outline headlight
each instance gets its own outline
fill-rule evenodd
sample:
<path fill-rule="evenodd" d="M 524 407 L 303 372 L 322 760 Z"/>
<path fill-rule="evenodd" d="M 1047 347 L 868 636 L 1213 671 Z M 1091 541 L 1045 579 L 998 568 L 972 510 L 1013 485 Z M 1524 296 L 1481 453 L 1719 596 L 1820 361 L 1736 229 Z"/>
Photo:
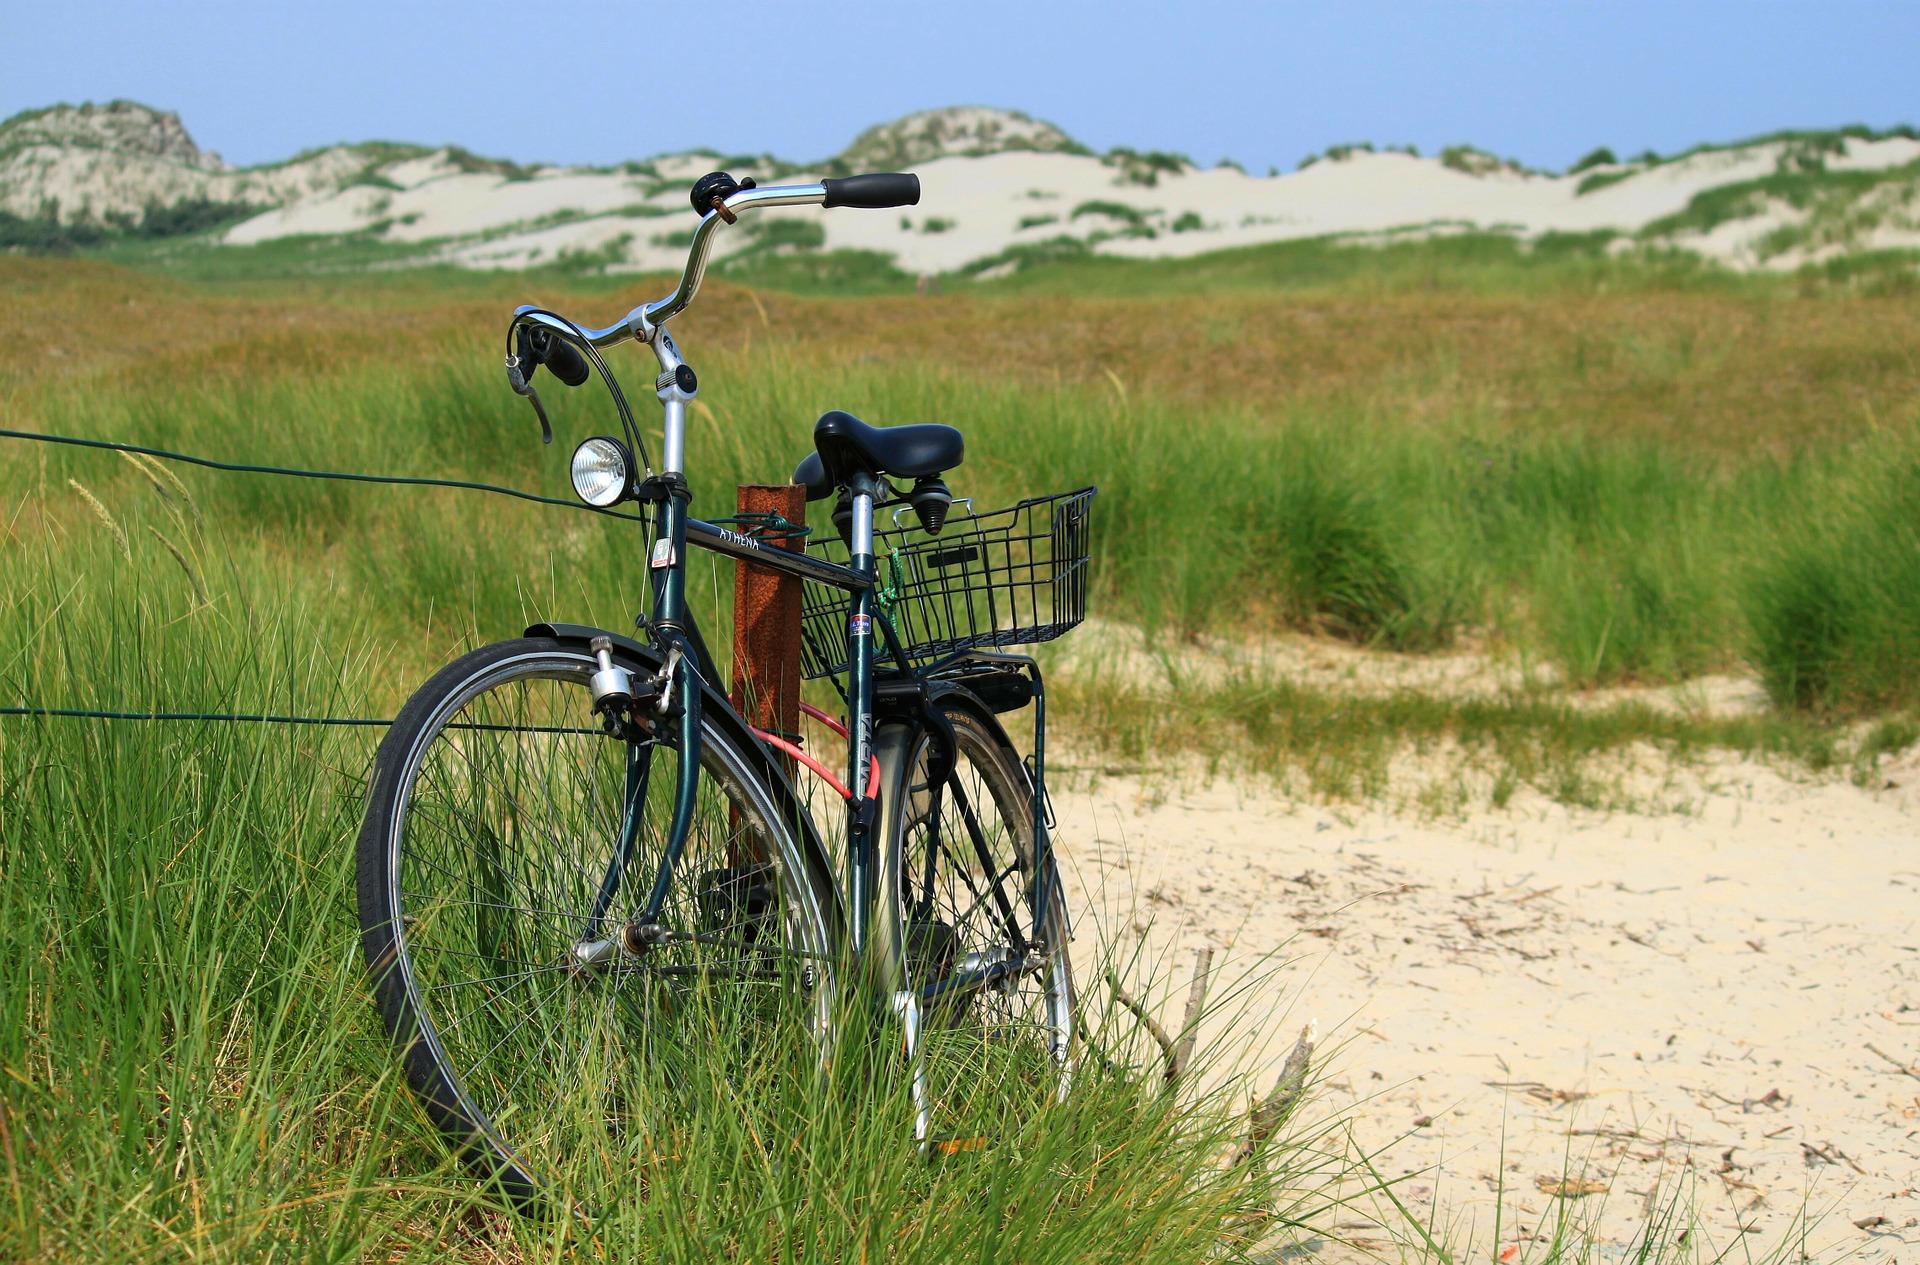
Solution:
<path fill-rule="evenodd" d="M 578 446 L 572 455 L 570 477 L 577 496 L 588 505 L 604 508 L 613 506 L 628 498 L 633 490 L 634 466 L 628 450 L 616 439 L 602 436 L 587 439 Z"/>

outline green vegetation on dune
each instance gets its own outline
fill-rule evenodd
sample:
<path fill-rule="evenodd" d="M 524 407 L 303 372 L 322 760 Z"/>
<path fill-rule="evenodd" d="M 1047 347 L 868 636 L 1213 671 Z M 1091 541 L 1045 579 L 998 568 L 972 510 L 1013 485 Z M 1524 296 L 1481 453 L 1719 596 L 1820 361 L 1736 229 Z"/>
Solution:
<path fill-rule="evenodd" d="M 437 267 L 420 262 L 433 252 L 430 246 L 391 242 L 369 234 L 349 235 L 297 235 L 244 246 L 211 246 L 204 243 L 125 239 L 108 241 L 85 253 L 89 257 L 208 284 L 253 286 L 274 290 L 300 278 L 359 277 L 371 270 L 401 266 L 422 273 L 417 285 L 451 281 L 461 289 L 457 276 L 474 274 L 451 266 Z"/>
<path fill-rule="evenodd" d="M 1746 279 L 1690 254 L 1647 250 L 1625 258 L 1612 258 L 1606 249 L 1615 234 L 1601 230 L 1591 233 L 1546 233 L 1530 242 L 1511 234 L 1475 231 L 1445 232 L 1388 241 L 1310 238 L 1229 249 L 1174 259 L 1137 259 L 1098 254 L 1077 238 L 1014 247 L 980 264 L 1017 263 L 1010 273 L 994 272 L 991 289 L 1112 296 L 1218 293 L 1267 293 L 1310 289 L 1405 290 L 1457 289 L 1481 293 L 1556 292 L 1574 287 L 1667 289 L 1741 286 Z"/>
<path fill-rule="evenodd" d="M 130 216 L 110 216 L 104 225 L 88 221 L 63 222 L 57 205 L 45 207 L 37 216 L 24 217 L 0 210 L 0 252 L 15 250 L 37 254 L 68 254 L 125 240 L 137 242 L 200 236 L 258 214 L 263 208 L 241 203 L 208 200 L 204 197 L 167 203 L 151 202 L 138 220 Z"/>
<path fill-rule="evenodd" d="M 1787 167 L 1753 180 L 1717 186 L 1694 196 L 1684 210 L 1648 223 L 1638 233 L 1643 238 L 1662 238 L 1685 232 L 1707 232 L 1724 223 L 1761 213 L 1772 200 L 1819 217 L 1837 216 L 1875 190 L 1891 186 L 1910 185 L 1920 178 L 1920 160 L 1902 165 L 1872 170 L 1829 171 L 1823 168 L 1805 169 Z"/>

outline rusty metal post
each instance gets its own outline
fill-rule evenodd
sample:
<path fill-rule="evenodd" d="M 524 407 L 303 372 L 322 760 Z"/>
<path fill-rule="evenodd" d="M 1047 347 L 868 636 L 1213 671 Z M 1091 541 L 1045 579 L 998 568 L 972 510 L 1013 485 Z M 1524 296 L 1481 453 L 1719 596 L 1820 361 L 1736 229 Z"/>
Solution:
<path fill-rule="evenodd" d="M 785 735 L 798 733 L 801 674 L 801 580 L 739 560 L 736 564 L 731 698 L 736 708 L 756 727 Z M 796 484 L 780 485 L 742 485 L 736 490 L 739 514 L 779 514 L 791 522 L 803 523 L 805 512 L 804 488 Z M 775 536 L 768 542 L 787 548 L 801 548 L 800 540 L 784 541 Z"/>

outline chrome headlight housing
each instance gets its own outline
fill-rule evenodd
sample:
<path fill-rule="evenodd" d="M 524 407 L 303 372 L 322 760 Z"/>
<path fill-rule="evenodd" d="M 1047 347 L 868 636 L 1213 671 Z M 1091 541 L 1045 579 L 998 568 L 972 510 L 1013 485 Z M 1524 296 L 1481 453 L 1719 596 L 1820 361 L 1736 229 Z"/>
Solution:
<path fill-rule="evenodd" d="M 599 508 L 608 508 L 632 497 L 635 485 L 635 465 L 630 452 L 619 440 L 605 436 L 596 436 L 583 441 L 575 450 L 571 458 L 570 477 L 575 494 L 586 504 Z"/>

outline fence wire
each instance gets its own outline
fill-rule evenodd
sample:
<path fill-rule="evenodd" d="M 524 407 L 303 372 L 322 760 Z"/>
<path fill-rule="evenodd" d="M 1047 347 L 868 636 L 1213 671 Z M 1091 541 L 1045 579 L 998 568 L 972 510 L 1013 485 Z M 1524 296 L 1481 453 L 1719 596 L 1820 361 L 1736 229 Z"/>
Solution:
<path fill-rule="evenodd" d="M 500 485 L 436 477 L 321 470 L 228 461 L 156 447 L 0 427 L 0 438 L 134 454 L 223 472 L 397 486 L 438 487 L 472 491 L 641 523 L 642 516 Z M 119 721 L 251 723 L 351 727 L 390 727 L 392 718 L 324 717 L 263 713 L 132 711 L 18 705 L 0 707 L 0 717 L 19 719 L 89 719 Z M 554 728 L 558 733 L 598 733 L 590 729 Z M 457 725 L 461 728 L 510 728 L 501 726 Z"/>

